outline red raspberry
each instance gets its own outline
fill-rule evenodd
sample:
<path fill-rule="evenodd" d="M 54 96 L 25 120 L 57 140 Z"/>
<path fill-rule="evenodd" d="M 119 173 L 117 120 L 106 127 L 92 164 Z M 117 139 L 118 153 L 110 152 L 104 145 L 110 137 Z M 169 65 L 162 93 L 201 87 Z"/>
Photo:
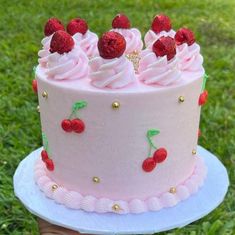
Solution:
<path fill-rule="evenodd" d="M 160 31 L 165 31 L 167 32 L 171 30 L 171 21 L 169 17 L 165 15 L 157 15 L 153 20 L 151 27 L 151 28 L 156 34 L 162 32 Z"/>
<path fill-rule="evenodd" d="M 153 158 L 156 163 L 160 163 L 164 161 L 167 157 L 167 150 L 164 148 L 161 148 L 157 149 L 154 153 L 154 154 Z"/>
<path fill-rule="evenodd" d="M 70 132 L 74 129 L 72 129 L 72 124 L 71 120 L 67 119 L 65 119 L 61 122 L 61 126 L 63 130 L 67 132 Z"/>
<path fill-rule="evenodd" d="M 207 102 L 208 96 L 208 92 L 206 89 L 204 92 L 200 94 L 198 103 L 200 106 L 203 105 Z"/>
<path fill-rule="evenodd" d="M 67 32 L 71 35 L 73 35 L 77 33 L 80 33 L 84 35 L 87 32 L 88 28 L 87 22 L 84 19 L 80 18 L 76 18 L 74 19 L 73 19 L 68 23 L 67 28 Z"/>
<path fill-rule="evenodd" d="M 116 16 L 115 17 L 112 22 L 112 28 L 118 28 L 129 29 L 131 25 L 130 26 L 130 22 L 127 16 L 123 14 L 119 14 Z"/>
<path fill-rule="evenodd" d="M 64 27 L 60 20 L 59 20 L 56 18 L 49 18 L 44 27 L 44 32 L 45 36 L 49 36 L 53 34 L 55 32 L 59 30 L 64 30 Z"/>
<path fill-rule="evenodd" d="M 50 50 L 52 53 L 57 52 L 60 54 L 66 53 L 72 50 L 74 46 L 74 41 L 70 34 L 67 33 L 67 32 L 60 30 L 56 32 L 55 32 L 52 38 L 50 45 Z"/>
<path fill-rule="evenodd" d="M 163 36 L 160 38 L 153 44 L 152 49 L 156 56 L 162 56 L 160 57 L 167 55 L 167 60 L 171 60 L 176 54 L 176 49 L 175 40 L 172 38 L 168 36 L 167 37 Z"/>
<path fill-rule="evenodd" d="M 44 163 L 47 159 L 49 159 L 49 158 L 48 154 L 46 150 L 42 150 L 41 153 L 41 158 Z"/>
<path fill-rule="evenodd" d="M 53 171 L 54 169 L 54 164 L 52 159 L 46 159 L 45 162 L 46 166 L 49 171 Z"/>
<path fill-rule="evenodd" d="M 32 88 L 35 93 L 36 95 L 38 91 L 37 84 L 37 80 L 35 79 L 33 79 L 32 84 Z"/>
<path fill-rule="evenodd" d="M 146 172 L 150 172 L 156 167 L 156 163 L 154 159 L 152 157 L 150 158 L 145 159 L 142 165 L 143 170 Z"/>
<path fill-rule="evenodd" d="M 194 33 L 190 30 L 186 28 L 182 28 L 178 30 L 175 35 L 175 41 L 177 45 L 182 45 L 180 44 L 186 43 L 190 46 L 191 45 L 195 42 L 195 38 Z"/>
<path fill-rule="evenodd" d="M 85 129 L 85 125 L 83 121 L 79 119 L 73 119 L 71 122 L 72 130 L 77 133 L 82 133 Z"/>
<path fill-rule="evenodd" d="M 124 52 L 126 48 L 126 42 L 123 36 L 120 34 L 116 32 L 111 31 L 103 34 L 101 38 L 99 39 L 98 43 L 98 47 L 101 58 L 102 57 L 105 59 L 110 59 L 117 58 L 123 55 Z"/>

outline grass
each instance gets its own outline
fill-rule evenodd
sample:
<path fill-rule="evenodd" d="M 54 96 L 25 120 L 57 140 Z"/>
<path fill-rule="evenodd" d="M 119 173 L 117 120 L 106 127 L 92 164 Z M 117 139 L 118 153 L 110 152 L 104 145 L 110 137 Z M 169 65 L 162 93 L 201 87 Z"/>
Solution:
<path fill-rule="evenodd" d="M 200 139 L 199 143 L 217 155 L 228 169 L 231 185 L 225 200 L 217 209 L 202 219 L 183 228 L 163 233 L 168 235 L 185 234 L 193 235 L 198 234 L 227 234 L 235 234 L 235 202 L 234 198 L 235 192 L 235 171 L 234 167 L 235 161 L 235 84 L 234 80 L 235 56 L 235 23 L 234 19 L 235 11 L 235 4 L 234 0 L 199 1 L 195 0 L 188 1 L 184 0 L 136 1 L 125 0 L 115 1 L 30 1 L 23 0 L 19 1 L 14 0 L 8 1 L 0 0 L 0 61 L 0 150 L 0 234 L 9 234 L 13 235 L 22 234 L 38 234 L 36 218 L 28 212 L 14 196 L 12 182 L 12 177 L 18 164 L 27 154 L 41 145 L 41 136 L 38 112 L 36 112 L 37 100 L 31 89 L 31 81 L 33 77 L 32 68 L 37 62 L 37 52 L 40 47 L 40 41 L 43 36 L 43 24 L 50 16 L 55 16 L 66 22 L 70 19 L 79 15 L 87 19 L 91 29 L 99 34 L 109 29 L 112 17 L 119 12 L 124 12 L 128 14 L 134 26 L 138 26 L 143 33 L 147 31 L 152 17 L 157 13 L 163 12 L 171 17 L 175 29 L 184 26 L 190 27 L 196 34 L 197 39 L 201 46 L 205 61 L 204 65 L 209 77 L 207 84 L 207 88 L 209 92 L 209 103 L 202 109 L 201 128 L 203 135 Z"/>

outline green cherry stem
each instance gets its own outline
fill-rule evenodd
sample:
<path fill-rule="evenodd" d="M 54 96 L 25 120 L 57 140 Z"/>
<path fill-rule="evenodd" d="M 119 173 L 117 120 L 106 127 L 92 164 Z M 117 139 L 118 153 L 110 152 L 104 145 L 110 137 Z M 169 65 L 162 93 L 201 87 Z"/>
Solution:
<path fill-rule="evenodd" d="M 206 84 L 206 82 L 209 76 L 205 73 L 203 77 L 203 78 L 202 90 L 200 91 L 204 91 Z"/>

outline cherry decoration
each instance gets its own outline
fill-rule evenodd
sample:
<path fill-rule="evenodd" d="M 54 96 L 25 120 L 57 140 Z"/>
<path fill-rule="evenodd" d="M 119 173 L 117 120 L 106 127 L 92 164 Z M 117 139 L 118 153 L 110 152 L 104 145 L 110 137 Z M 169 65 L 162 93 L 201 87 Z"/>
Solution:
<path fill-rule="evenodd" d="M 164 148 L 160 148 L 158 149 L 154 152 L 153 159 L 154 159 L 156 163 L 160 163 L 164 161 L 167 157 L 167 150 Z"/>
<path fill-rule="evenodd" d="M 64 119 L 61 123 L 61 125 L 62 129 L 66 132 L 71 132 L 73 130 L 71 120 L 67 119 Z"/>
<path fill-rule="evenodd" d="M 36 95 L 38 92 L 37 81 L 38 80 L 34 79 L 32 81 L 32 88 Z"/>
<path fill-rule="evenodd" d="M 143 161 L 142 167 L 145 172 L 151 172 L 156 166 L 156 161 L 151 157 L 148 158 Z"/>
<path fill-rule="evenodd" d="M 54 164 L 52 159 L 46 159 L 45 162 L 46 166 L 49 171 L 53 171 L 54 169 Z"/>
<path fill-rule="evenodd" d="M 203 105 L 207 102 L 208 96 L 208 92 L 209 91 L 205 90 L 200 94 L 199 98 L 198 103 L 201 107 Z"/>
<path fill-rule="evenodd" d="M 42 150 L 41 153 L 41 158 L 43 162 L 46 162 L 47 158 L 48 160 L 49 158 L 48 154 L 46 150 Z"/>
<path fill-rule="evenodd" d="M 73 119 L 71 122 L 71 126 L 73 131 L 77 133 L 81 133 L 85 130 L 85 126 L 84 122 L 80 119 L 76 118 L 77 119 Z"/>

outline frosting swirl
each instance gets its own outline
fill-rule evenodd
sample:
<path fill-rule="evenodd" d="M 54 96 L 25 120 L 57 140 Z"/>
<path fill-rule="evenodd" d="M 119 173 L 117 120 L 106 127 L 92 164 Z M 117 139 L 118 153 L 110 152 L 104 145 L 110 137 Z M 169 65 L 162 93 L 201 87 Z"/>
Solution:
<path fill-rule="evenodd" d="M 125 39 L 126 41 L 126 48 L 125 53 L 128 54 L 132 53 L 132 52 L 136 51 L 140 52 L 141 51 L 143 47 L 143 43 L 141 38 L 141 34 L 139 30 L 135 28 L 127 29 L 120 28 L 117 28 L 110 30 L 113 31 L 120 33 Z"/>
<path fill-rule="evenodd" d="M 131 62 L 123 55 L 122 57 L 111 59 L 103 59 L 102 57 L 98 57 L 94 58 L 90 61 L 90 74 L 91 84 L 99 88 L 104 88 L 106 87 L 114 89 L 124 87 L 131 83 L 135 80 L 135 75 L 133 66 Z"/>
<path fill-rule="evenodd" d="M 50 56 L 50 50 L 49 52 L 50 46 L 50 44 L 53 34 L 52 35 L 44 37 L 41 42 L 42 46 L 42 48 L 43 49 L 39 50 L 38 55 L 40 58 L 39 57 L 38 62 L 41 66 L 45 67 L 48 59 L 49 54 Z"/>
<path fill-rule="evenodd" d="M 203 63 L 203 58 L 201 54 L 200 53 L 200 46 L 196 43 L 194 43 L 190 46 L 186 43 L 181 44 L 183 45 L 177 46 L 177 56 L 179 60 L 179 66 L 180 70 L 185 71 L 189 71 L 196 72 L 204 70 L 202 65 Z"/>
<path fill-rule="evenodd" d="M 77 33 L 73 35 L 73 39 L 79 44 L 82 49 L 86 54 L 89 58 L 92 57 L 97 56 L 98 54 L 97 41 L 98 43 L 98 36 L 94 33 L 88 30 L 84 35 L 80 33 Z"/>
<path fill-rule="evenodd" d="M 146 84 L 156 84 L 160 85 L 165 86 L 175 83 L 180 77 L 180 72 L 178 66 L 178 60 L 175 56 L 172 60 L 168 61 L 166 56 L 160 57 L 156 57 L 155 53 L 154 53 L 148 49 L 145 49 L 141 54 L 141 58 L 139 66 L 139 79 L 143 81 Z"/>
<path fill-rule="evenodd" d="M 88 74 L 88 58 L 78 45 L 74 45 L 76 46 L 68 53 L 60 54 L 56 52 L 52 53 L 48 56 L 47 69 L 46 74 L 47 72 L 48 77 L 57 80 L 67 80 L 80 79 L 86 77 Z"/>
<path fill-rule="evenodd" d="M 175 31 L 171 29 L 171 30 L 167 32 L 165 31 L 161 31 L 160 33 L 156 34 L 153 30 L 149 30 L 145 35 L 144 40 L 146 47 L 151 47 L 154 42 L 158 39 L 163 36 L 169 36 L 173 38 L 174 38 L 175 34 Z"/>

